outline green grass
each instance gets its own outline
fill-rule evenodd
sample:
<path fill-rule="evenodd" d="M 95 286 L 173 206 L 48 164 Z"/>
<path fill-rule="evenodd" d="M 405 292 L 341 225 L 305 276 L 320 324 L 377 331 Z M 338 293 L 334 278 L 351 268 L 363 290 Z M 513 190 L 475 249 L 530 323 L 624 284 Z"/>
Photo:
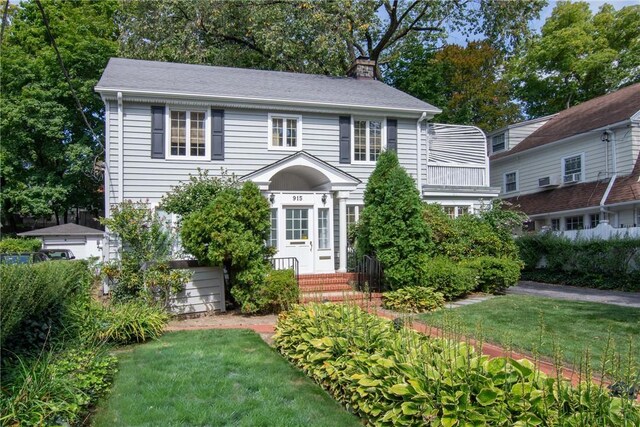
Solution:
<path fill-rule="evenodd" d="M 554 358 L 554 343 L 561 350 L 564 361 L 578 367 L 587 347 L 591 355 L 591 365 L 597 373 L 601 371 L 601 360 L 609 342 L 623 358 L 628 356 L 630 339 L 634 346 L 632 354 L 638 353 L 638 337 L 640 337 L 640 309 L 605 304 L 569 301 L 517 295 L 506 295 L 497 297 L 478 303 L 454 309 L 420 315 L 420 319 L 428 324 L 453 329 L 461 328 L 461 333 L 476 337 L 483 336 L 485 342 L 495 343 L 507 348 L 532 354 L 538 354 L 547 358 Z"/>
<path fill-rule="evenodd" d="M 130 347 L 119 354 L 119 369 L 110 398 L 99 405 L 93 421 L 94 426 L 126 425 L 131 426 L 198 426 L 361 426 L 358 419 L 346 411 L 318 386 L 288 363 L 253 332 L 241 330 L 209 330 L 167 333 L 158 341 Z"/>

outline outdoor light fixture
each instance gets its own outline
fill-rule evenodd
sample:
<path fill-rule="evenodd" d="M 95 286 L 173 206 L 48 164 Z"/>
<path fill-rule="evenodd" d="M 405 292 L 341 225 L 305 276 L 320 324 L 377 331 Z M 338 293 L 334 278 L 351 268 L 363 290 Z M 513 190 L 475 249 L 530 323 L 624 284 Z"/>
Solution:
<path fill-rule="evenodd" d="M 324 206 L 325 204 L 326 206 L 327 198 L 327 194 L 323 194 L 321 200 Z"/>
<path fill-rule="evenodd" d="M 606 131 L 602 133 L 601 137 L 601 141 L 604 142 L 610 142 L 609 135 L 610 134 Z"/>
<path fill-rule="evenodd" d="M 269 197 L 269 200 L 271 204 L 274 204 L 275 200 L 275 194 L 273 193 L 271 193 Z"/>

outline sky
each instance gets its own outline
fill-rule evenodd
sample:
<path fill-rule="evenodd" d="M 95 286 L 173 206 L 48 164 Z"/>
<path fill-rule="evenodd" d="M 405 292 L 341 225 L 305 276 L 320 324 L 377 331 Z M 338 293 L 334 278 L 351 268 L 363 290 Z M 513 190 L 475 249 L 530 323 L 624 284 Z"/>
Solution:
<path fill-rule="evenodd" d="M 640 0 L 589 0 L 588 2 L 593 13 L 597 12 L 603 4 L 607 3 L 613 5 L 616 10 L 620 9 L 626 6 L 637 5 L 639 4 Z M 552 14 L 552 12 L 558 1 L 554 0 L 549 0 L 547 6 L 541 10 L 540 17 L 539 19 L 532 21 L 531 26 L 536 32 L 539 32 L 546 19 Z M 452 33 L 448 38 L 448 43 L 453 44 L 466 45 L 466 37 L 458 33 Z"/>

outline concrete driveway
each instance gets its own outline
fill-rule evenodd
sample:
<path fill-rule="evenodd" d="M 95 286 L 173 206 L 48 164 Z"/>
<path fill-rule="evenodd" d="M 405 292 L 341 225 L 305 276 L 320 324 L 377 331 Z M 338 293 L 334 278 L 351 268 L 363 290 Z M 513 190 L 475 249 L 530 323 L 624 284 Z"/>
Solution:
<path fill-rule="evenodd" d="M 541 283 L 529 281 L 520 281 L 518 285 L 507 289 L 506 294 L 512 294 L 527 295 L 569 300 L 602 303 L 629 307 L 640 308 L 640 292 L 628 292 L 604 290 Z"/>

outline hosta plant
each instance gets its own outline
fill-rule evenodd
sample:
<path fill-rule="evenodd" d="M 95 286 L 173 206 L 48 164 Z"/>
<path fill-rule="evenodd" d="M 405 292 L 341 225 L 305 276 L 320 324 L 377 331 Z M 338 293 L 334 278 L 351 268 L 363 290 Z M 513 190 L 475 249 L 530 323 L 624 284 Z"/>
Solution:
<path fill-rule="evenodd" d="M 274 340 L 277 348 L 283 355 L 321 385 L 348 409 L 372 425 L 433 426 L 550 426 L 554 425 L 577 426 L 630 426 L 640 424 L 640 411 L 633 401 L 610 396 L 606 388 L 586 381 L 576 388 L 564 381 L 546 376 L 538 371 L 530 361 L 488 357 L 477 353 L 473 346 L 444 339 L 433 339 L 406 328 L 395 329 L 393 323 L 365 312 L 354 306 L 323 304 L 312 304 L 297 307 L 280 315 Z"/>

